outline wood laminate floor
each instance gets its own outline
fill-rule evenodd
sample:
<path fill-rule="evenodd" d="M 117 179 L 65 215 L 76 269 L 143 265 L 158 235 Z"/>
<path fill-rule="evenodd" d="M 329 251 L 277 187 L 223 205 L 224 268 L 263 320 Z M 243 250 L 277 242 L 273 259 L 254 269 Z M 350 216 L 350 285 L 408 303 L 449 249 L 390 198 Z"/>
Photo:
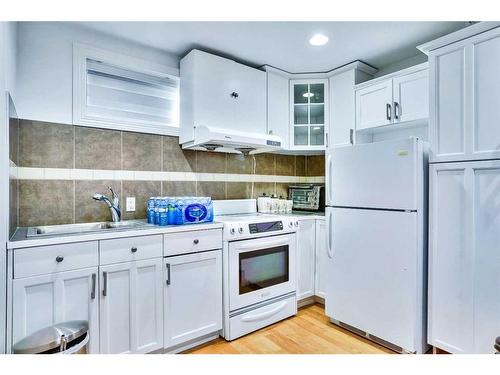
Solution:
<path fill-rule="evenodd" d="M 322 305 L 316 304 L 299 309 L 297 315 L 230 342 L 220 338 L 186 352 L 194 354 L 378 354 L 385 354 L 394 352 L 377 344 L 356 335 L 330 323 Z"/>

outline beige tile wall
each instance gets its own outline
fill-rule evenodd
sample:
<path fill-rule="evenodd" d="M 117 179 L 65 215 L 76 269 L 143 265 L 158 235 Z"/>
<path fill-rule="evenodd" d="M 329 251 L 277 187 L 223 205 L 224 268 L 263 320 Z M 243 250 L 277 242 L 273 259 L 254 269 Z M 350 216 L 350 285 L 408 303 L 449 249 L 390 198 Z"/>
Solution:
<path fill-rule="evenodd" d="M 184 150 L 179 146 L 177 137 L 164 136 L 117 131 L 25 120 L 21 120 L 18 131 L 19 142 L 17 162 L 18 167 L 60 168 L 148 171 L 186 172 L 283 176 L 324 176 L 324 156 L 305 156 L 261 154 L 255 156 L 255 166 L 253 156 Z M 19 208 L 18 226 L 45 225 L 109 220 L 109 208 L 91 199 L 94 193 L 108 194 L 109 185 L 122 197 L 123 219 L 145 218 L 145 204 L 148 197 L 160 195 L 191 195 L 210 196 L 214 199 L 233 199 L 257 197 L 263 193 L 286 196 L 289 184 L 268 182 L 147 181 L 108 180 L 18 180 L 17 194 L 10 195 L 12 200 L 18 194 Z M 126 196 L 136 196 L 136 212 L 124 212 Z"/>

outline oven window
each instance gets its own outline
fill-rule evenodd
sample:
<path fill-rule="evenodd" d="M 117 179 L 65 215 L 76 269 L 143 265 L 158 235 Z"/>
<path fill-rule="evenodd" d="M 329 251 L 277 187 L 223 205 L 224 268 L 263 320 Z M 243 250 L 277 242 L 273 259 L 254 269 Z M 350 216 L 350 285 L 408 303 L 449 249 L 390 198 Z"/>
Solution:
<path fill-rule="evenodd" d="M 306 205 L 309 201 L 310 190 L 296 190 L 294 191 L 293 192 L 293 203 L 296 205 Z"/>
<path fill-rule="evenodd" d="M 241 253 L 239 255 L 239 295 L 243 294 L 289 281 L 289 246 L 285 245 L 276 247 Z"/>

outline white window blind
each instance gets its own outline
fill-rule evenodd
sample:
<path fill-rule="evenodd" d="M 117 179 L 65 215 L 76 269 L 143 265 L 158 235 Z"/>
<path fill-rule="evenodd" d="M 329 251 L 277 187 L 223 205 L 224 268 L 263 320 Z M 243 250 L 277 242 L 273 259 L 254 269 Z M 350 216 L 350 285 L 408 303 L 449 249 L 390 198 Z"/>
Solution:
<path fill-rule="evenodd" d="M 164 126 L 179 127 L 179 80 L 173 77 L 153 75 L 122 68 L 106 63 L 86 58 L 86 82 L 85 117 L 102 121 L 119 122 L 131 124 L 149 125 L 153 127 Z"/>

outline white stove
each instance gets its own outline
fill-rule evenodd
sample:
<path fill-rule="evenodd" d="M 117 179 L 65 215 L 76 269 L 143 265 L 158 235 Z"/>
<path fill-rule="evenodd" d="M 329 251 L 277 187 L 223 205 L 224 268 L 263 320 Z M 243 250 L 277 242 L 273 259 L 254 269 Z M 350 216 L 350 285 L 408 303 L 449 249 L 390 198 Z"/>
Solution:
<path fill-rule="evenodd" d="M 214 201 L 215 221 L 223 223 L 223 277 L 224 323 L 223 337 L 227 340 L 232 340 L 296 314 L 297 310 L 296 295 L 296 231 L 298 227 L 298 220 L 292 216 L 256 213 L 256 199 L 243 200 Z"/>

